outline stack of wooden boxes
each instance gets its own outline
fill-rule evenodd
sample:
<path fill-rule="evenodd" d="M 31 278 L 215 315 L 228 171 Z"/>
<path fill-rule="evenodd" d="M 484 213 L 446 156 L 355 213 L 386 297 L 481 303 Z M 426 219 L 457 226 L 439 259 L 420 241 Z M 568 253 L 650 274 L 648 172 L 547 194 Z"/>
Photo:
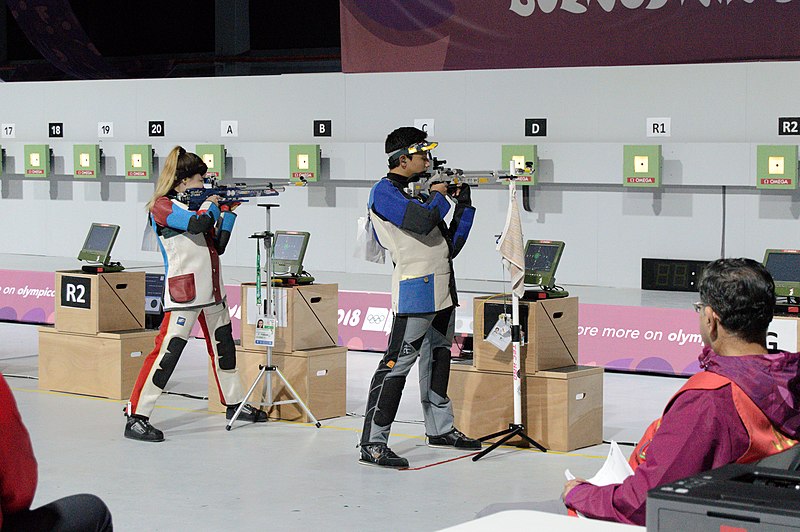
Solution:
<path fill-rule="evenodd" d="M 39 327 L 39 388 L 118 399 L 128 399 L 145 358 L 153 348 L 157 331 L 144 330 L 145 312 L 145 272 L 123 272 L 88 274 L 81 271 L 56 271 L 55 327 Z"/>
<path fill-rule="evenodd" d="M 521 369 L 524 374 L 522 393 L 522 421 L 529 436 L 549 450 L 568 451 L 602 442 L 603 394 L 603 368 L 577 365 L 578 349 L 578 298 L 569 298 L 520 301 L 520 323 L 526 340 L 521 350 Z M 502 313 L 511 315 L 510 296 L 487 296 L 474 299 L 474 365 L 452 364 L 448 392 L 453 404 L 457 427 L 471 437 L 480 437 L 506 429 L 513 420 L 512 345 L 503 350 L 484 340 Z"/>
<path fill-rule="evenodd" d="M 318 420 L 343 416 L 346 412 L 346 347 L 338 347 L 338 284 L 314 284 L 284 288 L 276 288 L 275 307 L 278 319 L 272 357 L 272 361 Z M 237 363 L 244 387 L 250 387 L 260 371 L 259 365 L 266 364 L 266 346 L 255 344 L 255 329 L 259 313 L 256 304 L 256 283 L 244 283 L 242 287 L 241 332 L 241 344 L 237 349 Z M 266 409 L 270 417 L 286 420 L 308 422 L 309 418 L 297 403 L 275 405 Z M 209 410 L 217 412 L 224 411 L 211 367 L 209 365 Z M 292 400 L 291 395 L 277 375 L 270 373 L 274 402 Z M 264 378 L 248 400 L 254 405 L 261 402 Z M 266 285 L 261 292 L 266 298 Z"/>

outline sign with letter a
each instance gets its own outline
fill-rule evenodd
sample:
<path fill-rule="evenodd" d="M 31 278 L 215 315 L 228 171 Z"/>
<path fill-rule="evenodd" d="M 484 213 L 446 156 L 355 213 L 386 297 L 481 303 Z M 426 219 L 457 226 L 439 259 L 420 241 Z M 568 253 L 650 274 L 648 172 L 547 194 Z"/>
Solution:
<path fill-rule="evenodd" d="M 61 292 L 60 296 L 61 306 L 66 307 L 82 308 L 87 309 L 91 309 L 91 279 L 83 277 L 75 277 L 63 276 L 61 283 Z"/>

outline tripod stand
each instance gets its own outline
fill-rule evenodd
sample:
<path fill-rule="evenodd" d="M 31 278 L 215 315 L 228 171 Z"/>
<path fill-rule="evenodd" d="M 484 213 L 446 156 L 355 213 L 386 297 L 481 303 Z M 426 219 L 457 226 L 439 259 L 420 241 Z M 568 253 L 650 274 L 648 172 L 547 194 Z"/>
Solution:
<path fill-rule="evenodd" d="M 226 426 L 226 430 L 230 431 L 234 422 L 238 419 L 247 399 L 251 396 L 260 381 L 264 378 L 263 390 L 259 406 L 273 406 L 297 403 L 318 429 L 321 425 L 304 402 L 300 398 L 294 389 L 276 365 L 272 364 L 272 354 L 274 339 L 273 334 L 273 341 L 268 341 L 266 346 L 265 365 L 259 365 L 260 371 L 243 400 Z M 266 231 L 254 234 L 249 237 L 256 240 L 257 254 L 256 299 L 257 304 L 261 309 L 261 269 L 260 246 L 262 241 L 266 252 L 266 266 L 265 271 L 267 278 L 266 300 L 263 307 L 265 315 L 269 318 L 273 318 L 275 314 L 272 281 L 272 261 L 273 257 L 272 248 L 272 242 L 274 235 L 270 230 L 270 208 L 279 206 L 275 204 L 258 204 L 266 209 Z M 276 374 L 281 380 L 293 399 L 284 401 L 273 402 L 271 373 Z"/>
<path fill-rule="evenodd" d="M 543 452 L 547 452 L 545 448 L 526 434 L 524 425 L 522 421 L 522 404 L 521 406 L 523 372 L 521 366 L 521 337 L 519 321 L 519 292 L 524 293 L 524 260 L 521 224 L 519 217 L 516 195 L 516 186 L 512 176 L 509 183 L 510 201 L 506 224 L 498 246 L 511 274 L 512 280 L 512 325 L 511 329 L 512 343 L 513 403 L 514 412 L 513 421 L 507 429 L 478 438 L 482 442 L 501 436 L 503 437 L 471 459 L 475 462 L 511 439 L 518 436 Z"/>

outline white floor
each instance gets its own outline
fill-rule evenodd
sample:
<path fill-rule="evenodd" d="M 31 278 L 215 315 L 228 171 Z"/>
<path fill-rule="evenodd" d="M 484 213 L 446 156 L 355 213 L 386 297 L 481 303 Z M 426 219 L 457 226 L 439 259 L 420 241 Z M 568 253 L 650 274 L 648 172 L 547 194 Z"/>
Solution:
<path fill-rule="evenodd" d="M 101 496 L 111 509 L 117 530 L 409 530 L 418 531 L 435 530 L 473 519 L 480 512 L 490 509 L 539 506 L 557 508 L 566 467 L 579 476 L 592 476 L 607 455 L 607 444 L 562 454 L 503 447 L 477 463 L 465 458 L 417 470 L 396 471 L 358 465 L 357 448 L 368 384 L 380 355 L 373 353 L 348 353 L 347 417 L 323 421 L 322 429 L 305 424 L 278 422 L 254 425 L 241 424 L 228 433 L 223 415 L 208 413 L 205 401 L 176 395 L 162 395 L 151 422 L 166 432 L 167 440 L 157 445 L 123 439 L 123 402 L 38 390 L 37 381 L 16 376 L 37 376 L 38 333 L 35 326 L 0 323 L 0 369 L 14 391 L 23 419 L 29 429 L 41 470 L 35 506 L 72 493 L 89 492 Z M 604 439 L 634 442 L 684 380 L 673 378 L 635 375 L 605 374 Z M 464 455 L 462 453 L 425 447 L 416 377 L 410 376 L 389 445 L 410 460 L 413 469 Z M 207 396 L 206 356 L 203 341 L 191 341 L 168 387 L 168 391 Z"/>

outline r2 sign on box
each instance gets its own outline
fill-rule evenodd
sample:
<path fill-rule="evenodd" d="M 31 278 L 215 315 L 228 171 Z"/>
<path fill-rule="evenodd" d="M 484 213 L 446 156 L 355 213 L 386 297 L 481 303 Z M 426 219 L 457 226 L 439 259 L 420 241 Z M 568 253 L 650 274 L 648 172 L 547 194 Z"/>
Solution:
<path fill-rule="evenodd" d="M 91 305 L 91 278 L 63 276 L 61 283 L 61 289 L 60 296 L 61 306 L 67 307 L 90 309 Z"/>

